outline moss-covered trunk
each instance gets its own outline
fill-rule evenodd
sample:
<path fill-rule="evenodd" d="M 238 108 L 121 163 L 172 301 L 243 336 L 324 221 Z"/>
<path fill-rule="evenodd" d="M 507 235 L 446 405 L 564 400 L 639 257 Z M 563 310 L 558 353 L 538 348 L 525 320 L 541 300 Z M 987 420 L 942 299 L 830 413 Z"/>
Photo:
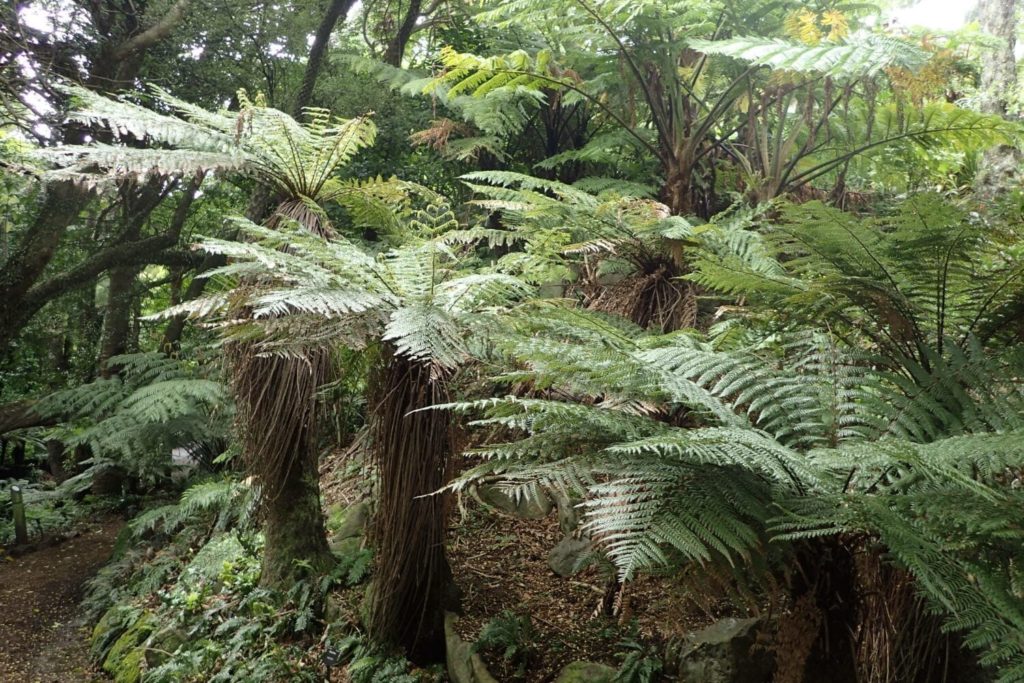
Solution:
<path fill-rule="evenodd" d="M 332 559 L 325 534 L 325 522 L 321 506 L 317 454 L 316 449 L 298 443 L 292 466 L 283 477 L 277 495 L 268 494 L 264 504 L 264 532 L 265 542 L 261 576 L 261 584 L 284 589 L 297 574 L 296 561 L 309 562 L 315 573 L 324 573 L 330 569 Z"/>
<path fill-rule="evenodd" d="M 453 447 L 451 416 L 445 411 L 421 410 L 448 400 L 445 380 L 433 375 L 429 366 L 396 355 L 392 349 L 386 348 L 374 382 L 374 407 L 371 424 L 372 447 L 379 478 L 377 514 L 372 528 L 377 559 L 370 615 L 370 631 L 377 640 L 401 646 L 412 660 L 422 663 L 444 661 L 444 611 L 450 595 L 451 575 L 445 552 L 446 496 L 435 493 L 447 483 L 448 467 Z"/>

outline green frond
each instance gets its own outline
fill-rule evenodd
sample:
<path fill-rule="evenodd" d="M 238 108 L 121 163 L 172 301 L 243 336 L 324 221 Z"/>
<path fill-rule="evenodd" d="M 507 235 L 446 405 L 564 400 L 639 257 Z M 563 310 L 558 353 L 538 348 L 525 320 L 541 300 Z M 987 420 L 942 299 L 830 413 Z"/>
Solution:
<path fill-rule="evenodd" d="M 121 369 L 118 375 L 54 393 L 41 401 L 40 410 L 59 416 L 63 424 L 60 430 L 62 440 L 71 445 L 88 444 L 98 460 L 112 460 L 146 477 L 169 469 L 171 449 L 221 439 L 227 432 L 232 412 L 232 403 L 224 385 L 177 360 L 155 352 L 112 357 L 109 362 Z"/>
<path fill-rule="evenodd" d="M 462 335 L 462 331 L 451 316 L 442 309 L 429 305 L 419 305 L 415 304 L 403 306 L 393 311 L 384 329 L 382 339 L 393 344 L 398 353 L 415 360 L 435 365 L 443 369 L 453 369 L 469 358 Z"/>
<path fill-rule="evenodd" d="M 97 144 L 92 146 L 78 145 L 69 145 L 38 150 L 37 156 L 59 167 L 47 175 L 54 180 L 71 179 L 87 186 L 98 186 L 104 183 L 107 177 L 95 174 L 97 167 L 114 178 L 181 175 L 193 175 L 200 171 L 220 173 L 247 172 L 253 163 L 253 158 L 240 150 L 224 152 L 210 152 L 198 150 L 162 149 L 145 149 Z"/>
<path fill-rule="evenodd" d="M 810 482 L 815 478 L 806 465 L 805 457 L 782 446 L 777 442 L 754 431 L 734 428 L 706 428 L 689 430 L 676 430 L 667 434 L 630 442 L 615 444 L 607 449 L 609 453 L 630 456 L 655 456 L 664 461 L 676 459 L 695 465 L 745 468 L 783 483 Z"/>
<path fill-rule="evenodd" d="M 442 49 L 439 56 L 445 71 L 430 87 L 435 91 L 443 85 L 447 87 L 446 93 L 449 98 L 464 94 L 481 97 L 499 88 L 508 89 L 539 90 L 559 83 L 559 79 L 547 73 L 553 55 L 544 49 L 533 56 L 520 49 L 505 55 L 482 57 L 466 53 L 460 53 L 449 47 Z"/>
<path fill-rule="evenodd" d="M 308 122 L 303 125 L 281 111 L 256 105 L 242 96 L 242 110 L 236 113 L 210 113 L 156 88 L 152 91 L 155 103 L 177 114 L 169 115 L 125 101 L 110 99 L 81 88 L 71 86 L 68 91 L 79 105 L 69 117 L 88 125 L 103 126 L 118 140 L 130 138 L 147 143 L 146 149 L 107 145 L 63 146 L 40 151 L 40 155 L 60 168 L 51 177 L 71 177 L 93 185 L 129 175 L 170 175 L 200 171 L 243 172 L 253 174 L 295 199 L 304 197 L 315 203 L 321 201 L 321 193 L 338 168 L 348 163 L 356 152 L 372 144 L 377 131 L 370 118 L 339 119 L 321 110 L 305 111 Z"/>
<path fill-rule="evenodd" d="M 825 44 L 817 46 L 808 46 L 781 39 L 758 37 L 742 37 L 713 41 L 692 39 L 687 42 L 690 47 L 706 54 L 727 56 L 749 62 L 754 65 L 800 72 L 814 72 L 838 78 L 858 78 L 872 75 L 886 68 L 899 67 L 913 70 L 923 65 L 928 55 L 923 51 L 902 40 L 887 36 L 871 35 L 864 38 L 854 38 L 842 44 Z"/>
<path fill-rule="evenodd" d="M 249 242 L 202 239 L 200 249 L 231 257 L 232 263 L 206 276 L 245 275 L 248 283 L 225 296 L 217 294 L 173 309 L 169 313 L 211 318 L 229 338 L 256 341 L 264 353 L 292 353 L 306 343 L 319 347 L 335 342 L 360 348 L 376 336 L 391 343 L 399 353 L 442 370 L 454 368 L 468 357 L 467 332 L 475 318 L 511 306 L 531 289 L 513 274 L 498 272 L 463 273 L 445 237 L 456 223 L 450 208 L 425 191 L 427 203 L 395 217 L 405 234 L 417 237 L 402 246 L 374 256 L 341 236 L 327 241 L 284 220 L 273 230 L 238 218 L 233 222 Z"/>

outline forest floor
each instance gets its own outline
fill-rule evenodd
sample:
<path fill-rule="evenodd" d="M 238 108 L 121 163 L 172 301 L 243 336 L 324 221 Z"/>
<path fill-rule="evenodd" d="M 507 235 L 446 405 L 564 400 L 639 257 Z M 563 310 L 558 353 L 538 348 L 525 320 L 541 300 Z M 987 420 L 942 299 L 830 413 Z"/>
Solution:
<path fill-rule="evenodd" d="M 614 582 L 611 566 L 592 565 L 569 578 L 556 575 L 548 565 L 548 554 L 563 536 L 554 513 L 541 520 L 523 520 L 482 508 L 478 503 L 468 501 L 466 517 L 454 515 L 450 524 L 448 554 L 457 586 L 461 589 L 464 613 L 455 626 L 464 640 L 473 642 L 490 620 L 504 612 L 530 616 L 533 628 L 525 682 L 536 683 L 553 680 L 564 666 L 575 661 L 598 662 L 617 667 L 626 651 L 626 645 L 670 641 L 707 624 L 710 618 L 685 597 L 689 588 L 667 577 L 647 576 L 629 583 L 624 590 Z M 483 654 L 492 674 L 501 681 L 514 680 L 512 671 L 490 652 Z"/>
<path fill-rule="evenodd" d="M 503 613 L 529 615 L 533 631 L 524 640 L 529 652 L 525 675 L 519 677 L 496 653 L 481 652 L 491 673 L 500 681 L 522 681 L 526 683 L 546 683 L 555 679 L 564 665 L 581 660 L 618 666 L 630 646 L 673 641 L 714 621 L 723 606 L 711 586 L 702 596 L 695 596 L 693 588 L 678 572 L 670 576 L 645 575 L 629 583 L 624 591 L 613 582 L 610 566 L 593 565 L 568 578 L 557 575 L 548 565 L 549 554 L 563 536 L 555 512 L 542 519 L 521 519 L 487 508 L 467 494 L 452 510 L 449 522 L 447 551 L 455 582 L 461 592 L 463 613 L 454 627 L 464 641 L 474 642 L 488 623 Z M 365 496 L 365 484 L 353 477 L 351 465 L 340 457 L 327 460 L 321 471 L 325 498 L 329 505 L 345 507 Z M 340 596 L 349 619 L 355 624 L 366 587 L 361 586 L 343 591 Z"/>
<path fill-rule="evenodd" d="M 123 519 L 107 518 L 77 527 L 71 538 L 13 557 L 0 554 L 0 644 L 0 682 L 40 683 L 105 680 L 94 671 L 88 656 L 88 639 L 79 609 L 84 585 L 109 558 Z"/>

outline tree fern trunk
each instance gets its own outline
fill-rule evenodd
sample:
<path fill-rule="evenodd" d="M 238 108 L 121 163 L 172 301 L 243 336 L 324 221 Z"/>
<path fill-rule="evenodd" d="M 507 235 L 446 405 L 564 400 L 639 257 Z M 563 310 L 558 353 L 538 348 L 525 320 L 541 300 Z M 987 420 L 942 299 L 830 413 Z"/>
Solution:
<path fill-rule="evenodd" d="M 679 215 L 683 216 L 692 214 L 694 206 L 693 193 L 692 167 L 688 164 L 681 161 L 662 167 L 665 174 L 665 179 L 661 194 L 664 202 L 669 208 L 672 215 Z"/>
<path fill-rule="evenodd" d="M 444 660 L 444 638 L 443 613 L 451 585 L 451 573 L 445 553 L 446 496 L 433 494 L 447 483 L 448 466 L 453 447 L 451 419 L 447 412 L 421 409 L 447 401 L 445 381 L 432 375 L 429 366 L 402 357 L 386 346 L 374 381 L 374 407 L 371 424 L 372 451 L 379 477 L 378 507 L 373 529 L 377 563 L 370 612 L 370 631 L 376 639 L 403 647 L 411 659 L 418 662 L 435 662 Z"/>
<path fill-rule="evenodd" d="M 885 561 L 882 550 L 868 539 L 854 550 L 856 601 L 856 622 L 852 628 L 858 683 L 940 683 L 953 680 L 944 666 L 948 663 L 951 638 L 941 632 L 941 620 L 928 612 L 924 599 L 919 595 L 911 575 Z"/>
<path fill-rule="evenodd" d="M 320 500 L 318 461 L 316 449 L 298 443 L 292 464 L 280 485 L 276 495 L 268 495 L 264 503 L 264 532 L 265 542 L 262 562 L 261 583 L 266 586 L 287 587 L 299 572 L 295 560 L 308 561 L 316 573 L 329 571 L 333 560 L 326 540 L 325 526 Z"/>
<path fill-rule="evenodd" d="M 332 559 L 326 539 L 325 525 L 320 502 L 316 414 L 316 393 L 327 377 L 330 365 L 329 353 L 322 349 L 309 349 L 301 356 L 262 356 L 254 345 L 240 342 L 229 348 L 240 429 L 247 469 L 260 485 L 265 537 L 261 584 L 282 589 L 301 572 L 297 561 L 308 563 L 316 573 L 329 569 Z"/>

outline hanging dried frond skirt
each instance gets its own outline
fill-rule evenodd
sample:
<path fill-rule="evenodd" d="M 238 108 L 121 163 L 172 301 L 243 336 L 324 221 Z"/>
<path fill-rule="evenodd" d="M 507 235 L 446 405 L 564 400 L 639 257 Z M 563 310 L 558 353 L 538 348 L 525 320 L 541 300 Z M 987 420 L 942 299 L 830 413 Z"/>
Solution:
<path fill-rule="evenodd" d="M 444 611 L 450 595 L 451 575 L 444 548 L 447 496 L 436 493 L 447 483 L 453 446 L 453 430 L 449 412 L 425 409 L 449 400 L 445 379 L 436 377 L 429 365 L 402 357 L 386 347 L 374 379 L 374 408 L 371 419 L 371 449 L 379 477 L 377 514 L 372 528 L 376 555 L 375 579 L 370 606 L 370 631 L 375 638 L 403 647 L 414 662 L 444 661 Z"/>

